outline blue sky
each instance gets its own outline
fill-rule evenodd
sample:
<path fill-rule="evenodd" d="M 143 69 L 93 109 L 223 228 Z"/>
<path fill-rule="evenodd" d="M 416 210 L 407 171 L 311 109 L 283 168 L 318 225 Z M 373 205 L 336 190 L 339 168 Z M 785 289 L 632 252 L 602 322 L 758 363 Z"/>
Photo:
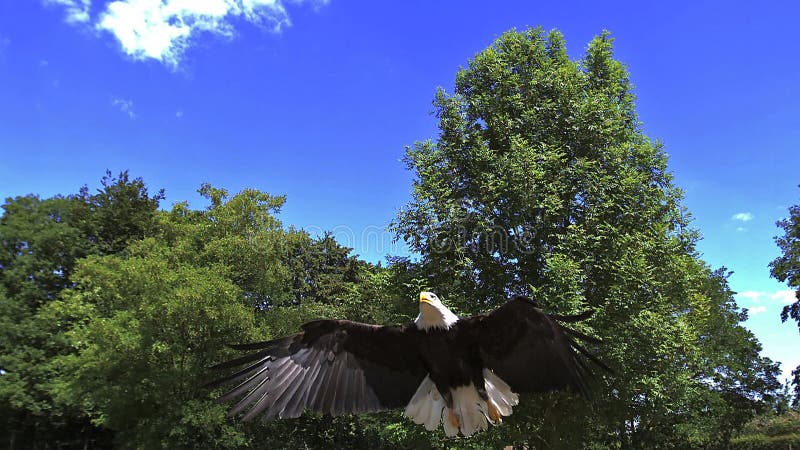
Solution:
<path fill-rule="evenodd" d="M 646 133 L 664 143 L 676 181 L 704 239 L 698 246 L 711 267 L 725 266 L 734 272 L 730 279 L 740 305 L 751 309 L 748 325 L 764 344 L 764 354 L 784 363 L 785 374 L 800 363 L 800 337 L 794 324 L 780 324 L 778 313 L 789 297 L 785 287 L 770 278 L 767 265 L 777 254 L 775 221 L 787 215 L 788 205 L 800 203 L 800 61 L 797 57 L 797 19 L 800 8 L 791 2 L 760 2 L 736 7 L 734 2 L 530 2 L 407 1 L 403 2 L 243 0 L 0 0 L 0 195 L 74 193 L 83 184 L 95 187 L 106 168 L 143 177 L 152 188 L 166 188 L 168 203 L 189 199 L 197 207 L 204 205 L 195 192 L 203 181 L 235 192 L 248 186 L 289 197 L 281 217 L 285 223 L 313 230 L 334 230 L 341 241 L 369 260 L 406 251 L 382 231 L 409 197 L 411 178 L 401 161 L 405 146 L 437 135 L 431 100 L 438 85 L 451 90 L 456 70 L 507 29 L 536 26 L 563 31 L 571 57 L 580 57 L 592 36 L 607 28 L 616 39 L 616 56 L 628 65 L 636 89 L 638 111 Z"/>

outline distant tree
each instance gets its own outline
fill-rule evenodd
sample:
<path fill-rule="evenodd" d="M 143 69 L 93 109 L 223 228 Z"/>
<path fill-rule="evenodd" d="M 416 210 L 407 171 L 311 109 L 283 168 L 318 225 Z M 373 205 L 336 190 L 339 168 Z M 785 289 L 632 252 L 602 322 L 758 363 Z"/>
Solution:
<path fill-rule="evenodd" d="M 774 449 L 791 449 L 800 447 L 800 412 L 794 411 L 787 411 L 781 414 L 769 413 L 761 415 L 748 422 L 732 441 L 729 448 L 733 450 Z"/>
<path fill-rule="evenodd" d="M 101 254 L 117 253 L 123 250 L 130 241 L 144 238 L 151 231 L 154 224 L 154 216 L 162 199 L 166 198 L 163 188 L 151 197 L 144 182 L 141 178 L 130 179 L 127 171 L 123 171 L 116 177 L 108 170 L 101 181 L 102 189 L 91 195 L 85 185 L 80 191 L 79 197 L 82 201 L 83 210 L 79 210 L 82 228 L 91 242 L 96 248 L 94 253 Z"/>
<path fill-rule="evenodd" d="M 682 193 L 673 183 L 662 146 L 644 135 L 635 111 L 633 91 L 624 65 L 613 58 L 612 38 L 605 32 L 593 39 L 581 60 L 569 60 L 561 33 L 532 29 L 504 34 L 457 73 L 454 93 L 438 92 L 434 103 L 439 125 L 438 140 L 417 143 L 407 151 L 406 162 L 415 175 L 413 200 L 400 212 L 393 228 L 420 257 L 418 273 L 424 274 L 426 283 L 464 315 L 496 307 L 514 293 L 534 296 L 548 311 L 573 312 L 591 307 L 597 311 L 587 330 L 604 338 L 603 356 L 618 372 L 600 388 L 600 397 L 588 404 L 567 395 L 534 396 L 522 402 L 508 422 L 477 438 L 487 446 L 510 445 L 569 448 L 586 446 L 622 448 L 705 447 L 726 443 L 732 432 L 765 406 L 778 387 L 776 364 L 758 354 L 761 345 L 740 323 L 745 317 L 735 303 L 724 273 L 711 271 L 694 250 L 699 235 L 689 227 L 689 214 L 681 205 Z"/>
<path fill-rule="evenodd" d="M 800 330 L 800 204 L 789 207 L 789 218 L 778 221 L 776 225 L 783 229 L 784 235 L 775 238 L 777 244 L 781 250 L 782 254 L 770 263 L 771 275 L 778 280 L 785 283 L 795 291 L 796 301 L 784 307 L 781 313 L 781 318 L 784 322 L 791 318 L 796 321 Z M 793 383 L 795 391 L 794 405 L 800 408 L 800 365 L 792 372 L 794 379 Z"/>

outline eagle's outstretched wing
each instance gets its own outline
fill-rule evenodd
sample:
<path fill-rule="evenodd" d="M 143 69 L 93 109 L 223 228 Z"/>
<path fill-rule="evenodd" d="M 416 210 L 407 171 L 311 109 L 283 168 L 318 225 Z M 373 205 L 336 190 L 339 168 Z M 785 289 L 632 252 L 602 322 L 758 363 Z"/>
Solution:
<path fill-rule="evenodd" d="M 482 361 L 516 392 L 540 392 L 570 388 L 584 395 L 588 395 L 588 383 L 593 377 L 591 362 L 610 372 L 608 367 L 581 345 L 579 341 L 599 343 L 596 339 L 560 324 L 580 321 L 590 316 L 591 312 L 570 316 L 548 315 L 538 308 L 530 298 L 517 296 L 492 312 L 467 319 L 463 325 L 474 336 Z"/>
<path fill-rule="evenodd" d="M 380 411 L 405 406 L 412 396 L 426 374 L 418 354 L 415 335 L 409 327 L 371 325 L 341 320 L 320 320 L 304 324 L 300 333 L 277 340 L 232 346 L 240 350 L 257 350 L 250 354 L 212 367 L 216 369 L 227 369 L 248 364 L 243 369 L 206 385 L 216 387 L 229 382 L 237 382 L 236 386 L 221 397 L 220 401 L 230 401 L 242 396 L 230 411 L 231 416 L 246 410 L 243 420 L 249 420 L 263 413 L 266 419 L 299 417 L 305 409 L 334 415 Z"/>

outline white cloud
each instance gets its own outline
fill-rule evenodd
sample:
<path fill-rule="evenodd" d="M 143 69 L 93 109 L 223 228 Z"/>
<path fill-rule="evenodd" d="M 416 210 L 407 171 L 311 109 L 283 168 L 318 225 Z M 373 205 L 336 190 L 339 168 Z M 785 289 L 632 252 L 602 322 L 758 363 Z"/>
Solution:
<path fill-rule="evenodd" d="M 183 117 L 184 113 L 182 110 L 177 110 L 175 114 L 175 117 L 180 119 L 181 118 Z"/>
<path fill-rule="evenodd" d="M 154 59 L 174 68 L 179 65 L 182 55 L 198 36 L 204 33 L 231 38 L 235 35 L 234 27 L 235 21 L 247 21 L 277 33 L 292 24 L 285 7 L 286 2 L 293 5 L 308 3 L 317 6 L 327 4 L 327 0 L 115 0 L 104 4 L 98 14 L 91 16 L 91 0 L 43 0 L 45 4 L 60 5 L 65 9 L 68 23 L 85 24 L 102 33 L 108 32 L 118 40 L 124 53 L 136 60 Z"/>
<path fill-rule="evenodd" d="M 133 103 L 131 100 L 127 100 L 120 98 L 115 98 L 112 102 L 112 106 L 118 107 L 120 111 L 126 114 L 132 119 L 133 119 L 137 116 L 133 110 Z"/>
<path fill-rule="evenodd" d="M 738 293 L 737 292 L 736 297 L 740 299 L 744 299 L 748 300 L 752 302 L 758 302 L 764 293 L 757 291 L 743 291 L 745 292 Z"/>
<path fill-rule="evenodd" d="M 745 222 L 751 221 L 754 217 L 753 213 L 747 212 L 742 212 L 736 214 L 732 216 L 732 219 L 735 220 Z"/>
<path fill-rule="evenodd" d="M 767 308 L 765 308 L 767 307 L 762 305 L 760 306 L 756 306 L 750 307 L 748 308 L 748 312 L 750 315 L 754 315 L 765 312 Z"/>
<path fill-rule="evenodd" d="M 86 23 L 90 21 L 90 14 L 91 0 L 44 0 L 45 5 L 57 5 L 62 6 L 65 10 L 67 23 L 77 24 L 78 23 Z"/>
<path fill-rule="evenodd" d="M 783 291 L 778 291 L 774 293 L 770 296 L 770 299 L 778 301 L 784 304 L 789 304 L 797 301 L 796 293 L 792 290 L 781 290 Z"/>
<path fill-rule="evenodd" d="M 746 232 L 748 229 L 745 227 L 737 227 L 736 230 L 738 232 Z"/>
<path fill-rule="evenodd" d="M 774 303 L 787 304 L 792 303 L 798 299 L 795 296 L 795 291 L 791 290 L 781 290 L 772 292 L 762 291 L 746 291 L 736 294 L 737 300 L 750 303 L 750 304 L 769 303 Z"/>

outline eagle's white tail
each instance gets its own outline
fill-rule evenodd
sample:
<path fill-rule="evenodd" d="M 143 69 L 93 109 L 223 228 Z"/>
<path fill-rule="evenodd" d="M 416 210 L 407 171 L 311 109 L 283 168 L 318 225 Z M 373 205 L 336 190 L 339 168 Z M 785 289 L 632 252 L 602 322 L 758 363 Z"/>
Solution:
<path fill-rule="evenodd" d="M 485 388 L 490 402 L 491 400 L 502 416 L 510 416 L 513 411 L 513 407 L 517 405 L 519 401 L 518 394 L 514 393 L 508 385 L 491 370 L 484 368 L 483 375 L 485 382 Z"/>
<path fill-rule="evenodd" d="M 445 403 L 437 388 L 427 375 L 418 388 L 405 410 L 405 415 L 411 418 L 415 423 L 424 425 L 427 430 L 432 431 L 439 427 L 445 407 Z"/>
<path fill-rule="evenodd" d="M 453 401 L 452 412 L 448 410 L 442 397 L 430 377 L 426 376 L 411 399 L 405 410 L 405 415 L 411 418 L 415 423 L 423 425 L 430 431 L 435 430 L 442 422 L 447 436 L 455 436 L 460 432 L 465 436 L 469 436 L 479 430 L 485 430 L 490 422 L 498 424 L 492 420 L 491 406 L 481 399 L 474 385 L 461 386 L 451 390 Z M 509 416 L 513 411 L 513 406 L 518 405 L 518 395 L 514 393 L 506 383 L 490 370 L 484 368 L 483 373 L 488 400 L 498 416 Z M 450 419 L 451 412 L 457 419 L 458 427 Z"/>

